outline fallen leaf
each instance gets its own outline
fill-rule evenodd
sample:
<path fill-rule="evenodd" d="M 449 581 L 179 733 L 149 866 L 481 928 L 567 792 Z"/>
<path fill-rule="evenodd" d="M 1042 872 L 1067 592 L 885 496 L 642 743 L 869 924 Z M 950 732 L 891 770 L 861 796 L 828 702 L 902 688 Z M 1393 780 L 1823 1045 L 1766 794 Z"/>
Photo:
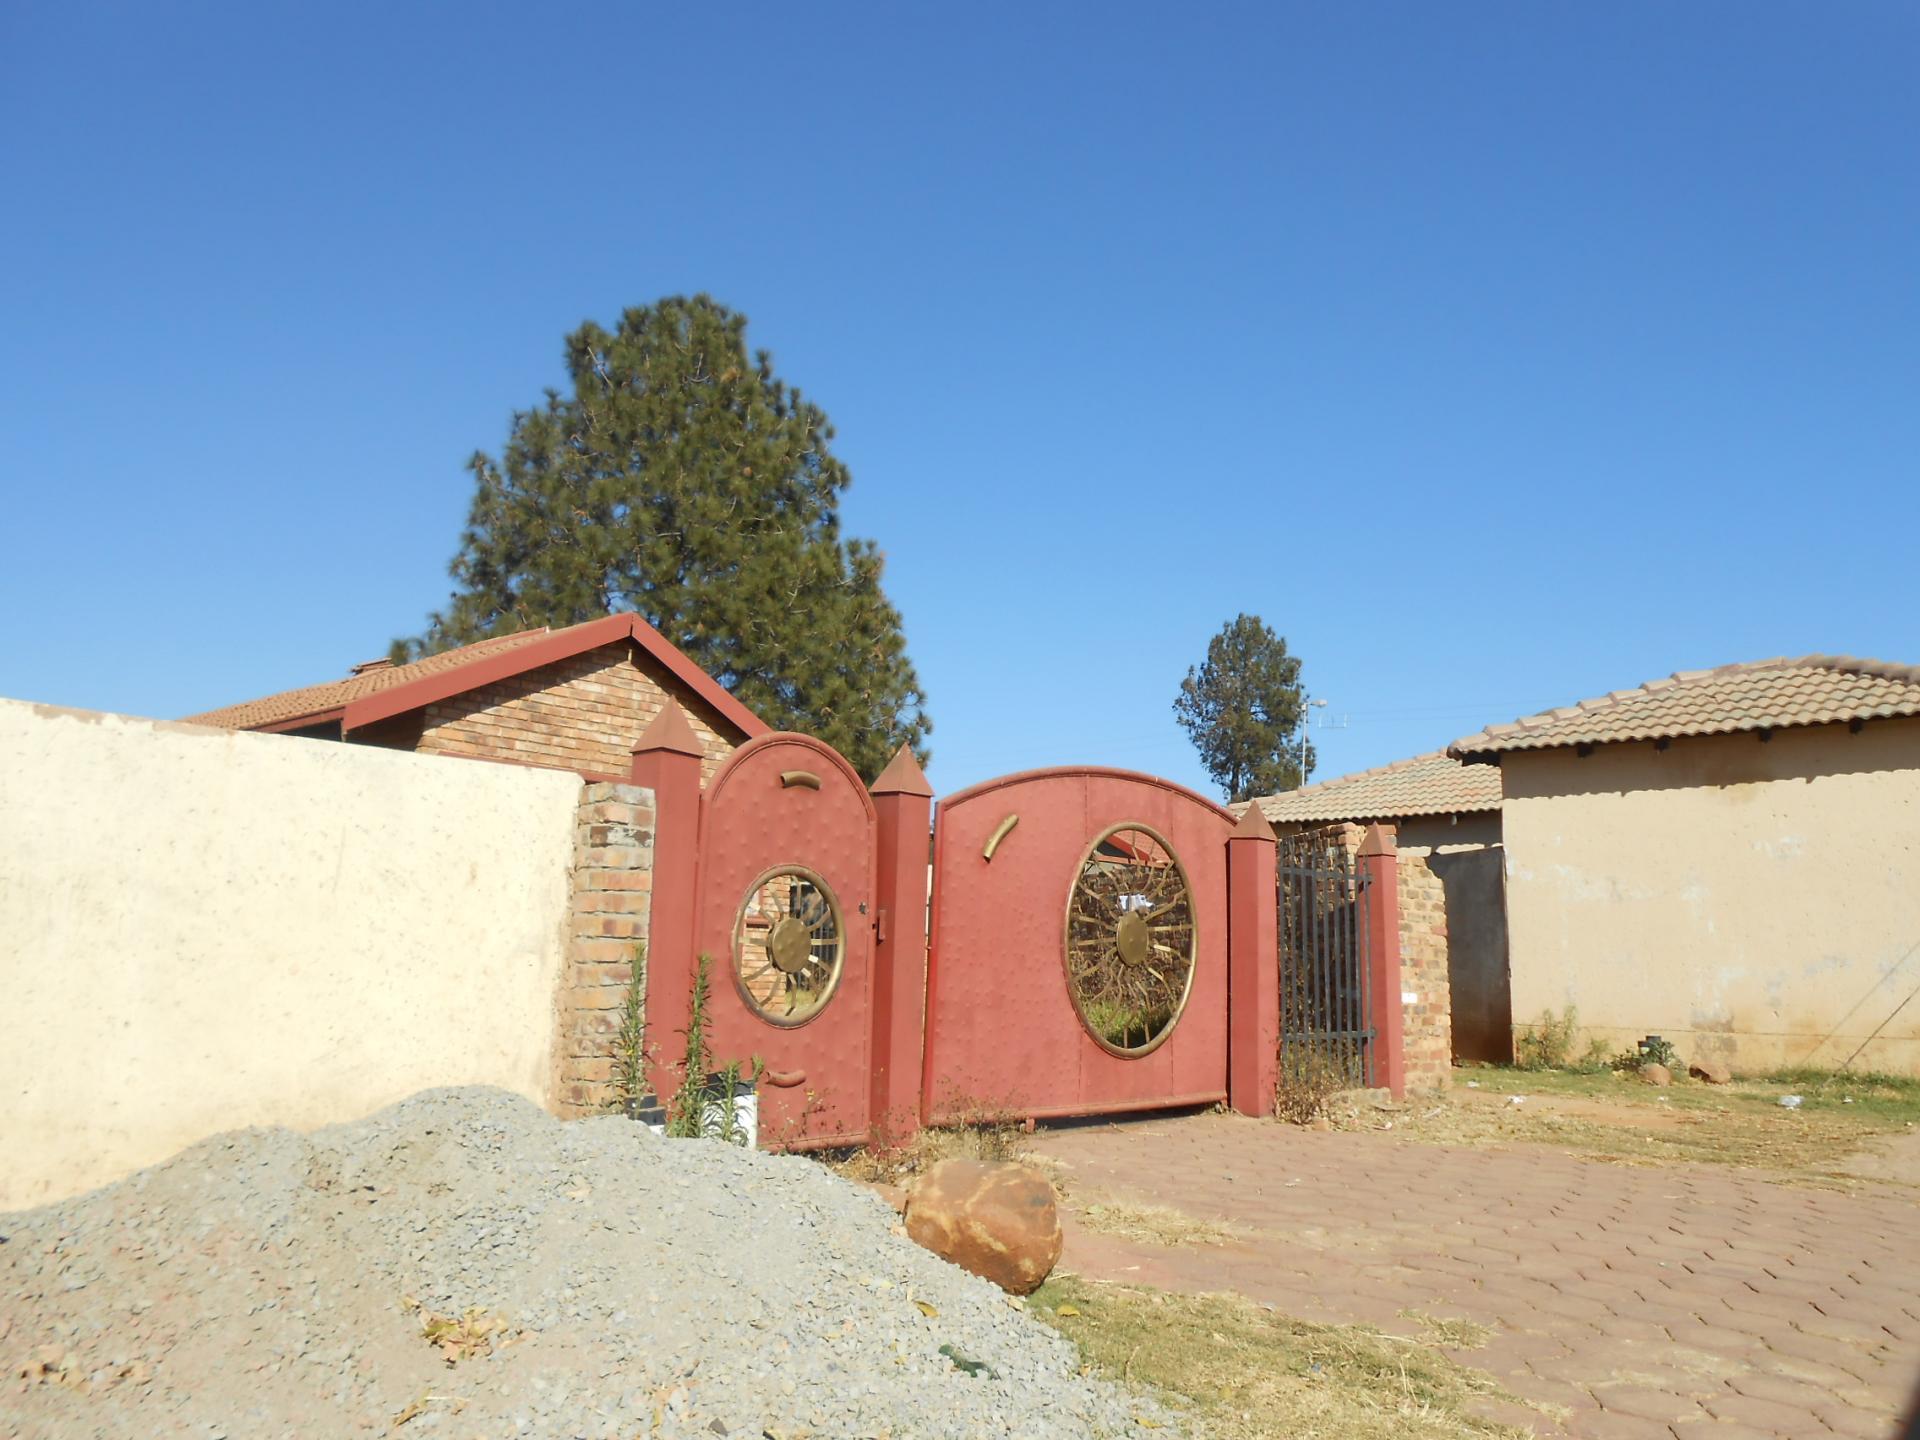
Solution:
<path fill-rule="evenodd" d="M 923 1300 L 915 1300 L 913 1304 L 926 1316 L 930 1318 L 940 1315 L 937 1307 Z"/>

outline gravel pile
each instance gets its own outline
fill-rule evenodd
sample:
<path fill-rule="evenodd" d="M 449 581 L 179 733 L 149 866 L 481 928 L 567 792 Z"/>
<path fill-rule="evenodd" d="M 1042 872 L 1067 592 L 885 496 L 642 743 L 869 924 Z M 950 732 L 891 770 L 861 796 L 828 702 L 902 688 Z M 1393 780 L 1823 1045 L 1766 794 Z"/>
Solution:
<path fill-rule="evenodd" d="M 362 1121 L 312 1133 L 253 1129 L 213 1138 L 125 1181 L 53 1206 L 0 1217 L 0 1433 L 36 1436 L 272 1436 L 621 1437 L 1091 1436 L 1171 1432 L 1168 1415 L 1080 1372 L 1074 1349 L 991 1286 L 912 1246 L 883 1202 L 810 1162 L 700 1141 L 667 1141 L 622 1118 L 563 1123 L 505 1091 L 462 1089 L 425 1092 Z"/>

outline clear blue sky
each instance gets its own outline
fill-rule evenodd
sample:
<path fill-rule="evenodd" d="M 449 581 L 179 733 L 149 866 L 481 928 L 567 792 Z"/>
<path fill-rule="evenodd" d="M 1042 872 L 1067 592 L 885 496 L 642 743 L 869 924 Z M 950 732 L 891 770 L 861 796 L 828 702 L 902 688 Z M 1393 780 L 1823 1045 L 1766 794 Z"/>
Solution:
<path fill-rule="evenodd" d="M 706 290 L 751 317 L 750 339 L 832 416 L 854 477 L 844 520 L 880 543 L 933 714 L 936 788 L 1050 762 L 1097 760 L 1205 783 L 1169 708 L 1179 680 L 1225 618 L 1249 610 L 1285 633 L 1340 728 L 1321 731 L 1322 776 L 1400 758 L 1491 722 L 1689 667 L 1821 649 L 1919 662 L 1920 14 L 1911 4 L 662 6 L 54 5 L 0 7 L 0 603 L 0 695 L 167 717 L 344 673 L 440 604 L 470 485 L 461 464 L 560 377 L 563 332 L 665 294 Z"/>

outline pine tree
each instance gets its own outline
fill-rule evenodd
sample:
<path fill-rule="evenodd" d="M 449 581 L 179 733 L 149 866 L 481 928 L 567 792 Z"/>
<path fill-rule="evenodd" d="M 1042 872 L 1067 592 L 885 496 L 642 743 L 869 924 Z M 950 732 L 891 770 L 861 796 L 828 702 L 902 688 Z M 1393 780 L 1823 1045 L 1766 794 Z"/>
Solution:
<path fill-rule="evenodd" d="M 543 407 L 515 414 L 501 459 L 477 452 L 468 464 L 477 486 L 460 549 L 449 569 L 459 588 L 420 638 L 395 642 L 397 660 L 539 625 L 565 626 L 616 611 L 636 611 L 774 728 L 801 730 L 831 743 L 870 779 L 903 742 L 925 759 L 930 723 L 895 608 L 881 590 L 882 556 L 871 541 L 841 538 L 837 504 L 851 477 L 828 447 L 834 432 L 824 412 L 775 375 L 768 351 L 747 355 L 744 317 L 702 295 L 627 310 L 612 333 L 589 321 L 565 340 L 571 393 L 549 390 Z"/>
<path fill-rule="evenodd" d="M 1233 802 L 1298 787 L 1312 771 L 1315 755 L 1309 741 L 1302 754 L 1305 695 L 1300 679 L 1301 661 L 1288 653 L 1286 642 L 1258 617 L 1240 614 L 1210 640 L 1204 663 L 1189 670 L 1174 703 L 1174 712 L 1194 743 L 1209 774 Z"/>

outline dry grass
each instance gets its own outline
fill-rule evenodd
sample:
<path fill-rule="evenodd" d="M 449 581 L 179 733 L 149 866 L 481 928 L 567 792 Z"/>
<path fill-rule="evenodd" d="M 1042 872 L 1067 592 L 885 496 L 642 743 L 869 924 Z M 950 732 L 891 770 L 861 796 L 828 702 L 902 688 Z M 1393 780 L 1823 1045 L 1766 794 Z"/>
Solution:
<path fill-rule="evenodd" d="M 1520 1403 L 1490 1377 L 1442 1355 L 1431 1341 L 1399 1339 L 1363 1326 L 1326 1326 L 1297 1321 L 1233 1295 L 1190 1296 L 1105 1285 L 1058 1274 L 1031 1298 L 1030 1311 L 1074 1340 L 1090 1369 L 1119 1381 L 1151 1386 L 1214 1440 L 1438 1440 L 1447 1437 L 1522 1437 L 1528 1433 L 1474 1415 L 1475 1402 Z"/>
<path fill-rule="evenodd" d="M 910 1141 L 895 1145 L 874 1145 L 823 1156 L 830 1167 L 847 1178 L 864 1183 L 904 1184 L 946 1159 L 966 1159 L 1040 1164 L 1030 1151 L 1026 1132 L 1012 1120 L 984 1119 L 976 1122 L 952 1127 L 920 1129 Z"/>
<path fill-rule="evenodd" d="M 1418 1100 L 1385 1113 L 1350 1107 L 1334 1117 L 1339 1128 L 1374 1130 L 1389 1127 L 1412 1140 L 1459 1145 L 1495 1143 L 1541 1144 L 1588 1158 L 1640 1165 L 1691 1162 L 1764 1170 L 1812 1183 L 1850 1183 L 1838 1167 L 1880 1138 L 1911 1133 L 1920 1122 L 1920 1080 L 1882 1076 L 1835 1076 L 1803 1072 L 1718 1086 L 1678 1080 L 1670 1089 L 1646 1086 L 1630 1075 L 1552 1071 L 1521 1072 L 1489 1067 L 1456 1072 L 1452 1095 Z M 1799 1109 L 1782 1108 L 1778 1100 L 1789 1093 L 1803 1097 Z M 1464 1094 L 1468 1081 L 1476 1082 L 1481 1094 Z M 1514 1094 L 1525 1098 L 1519 1106 L 1507 1102 Z"/>
<path fill-rule="evenodd" d="M 1435 1345 L 1449 1349 L 1480 1349 L 1488 1343 L 1494 1333 L 1493 1327 L 1460 1318 L 1434 1316 L 1421 1311 L 1409 1309 L 1399 1312 L 1402 1316 L 1416 1321 L 1422 1328 L 1425 1338 Z"/>
<path fill-rule="evenodd" d="M 1199 1218 L 1170 1207 L 1113 1200 L 1105 1200 L 1076 1207 L 1074 1214 L 1087 1229 L 1127 1240 L 1165 1246 L 1200 1245 L 1219 1245 L 1237 1237 L 1239 1233 L 1234 1227 L 1215 1221 Z"/>
<path fill-rule="evenodd" d="M 490 1314 L 476 1306 L 459 1315 L 443 1315 L 427 1310 L 411 1297 L 403 1299 L 404 1308 L 419 1311 L 423 1338 L 439 1351 L 446 1364 L 451 1367 L 461 1360 L 490 1353 L 499 1345 L 511 1343 L 506 1318 Z"/>

